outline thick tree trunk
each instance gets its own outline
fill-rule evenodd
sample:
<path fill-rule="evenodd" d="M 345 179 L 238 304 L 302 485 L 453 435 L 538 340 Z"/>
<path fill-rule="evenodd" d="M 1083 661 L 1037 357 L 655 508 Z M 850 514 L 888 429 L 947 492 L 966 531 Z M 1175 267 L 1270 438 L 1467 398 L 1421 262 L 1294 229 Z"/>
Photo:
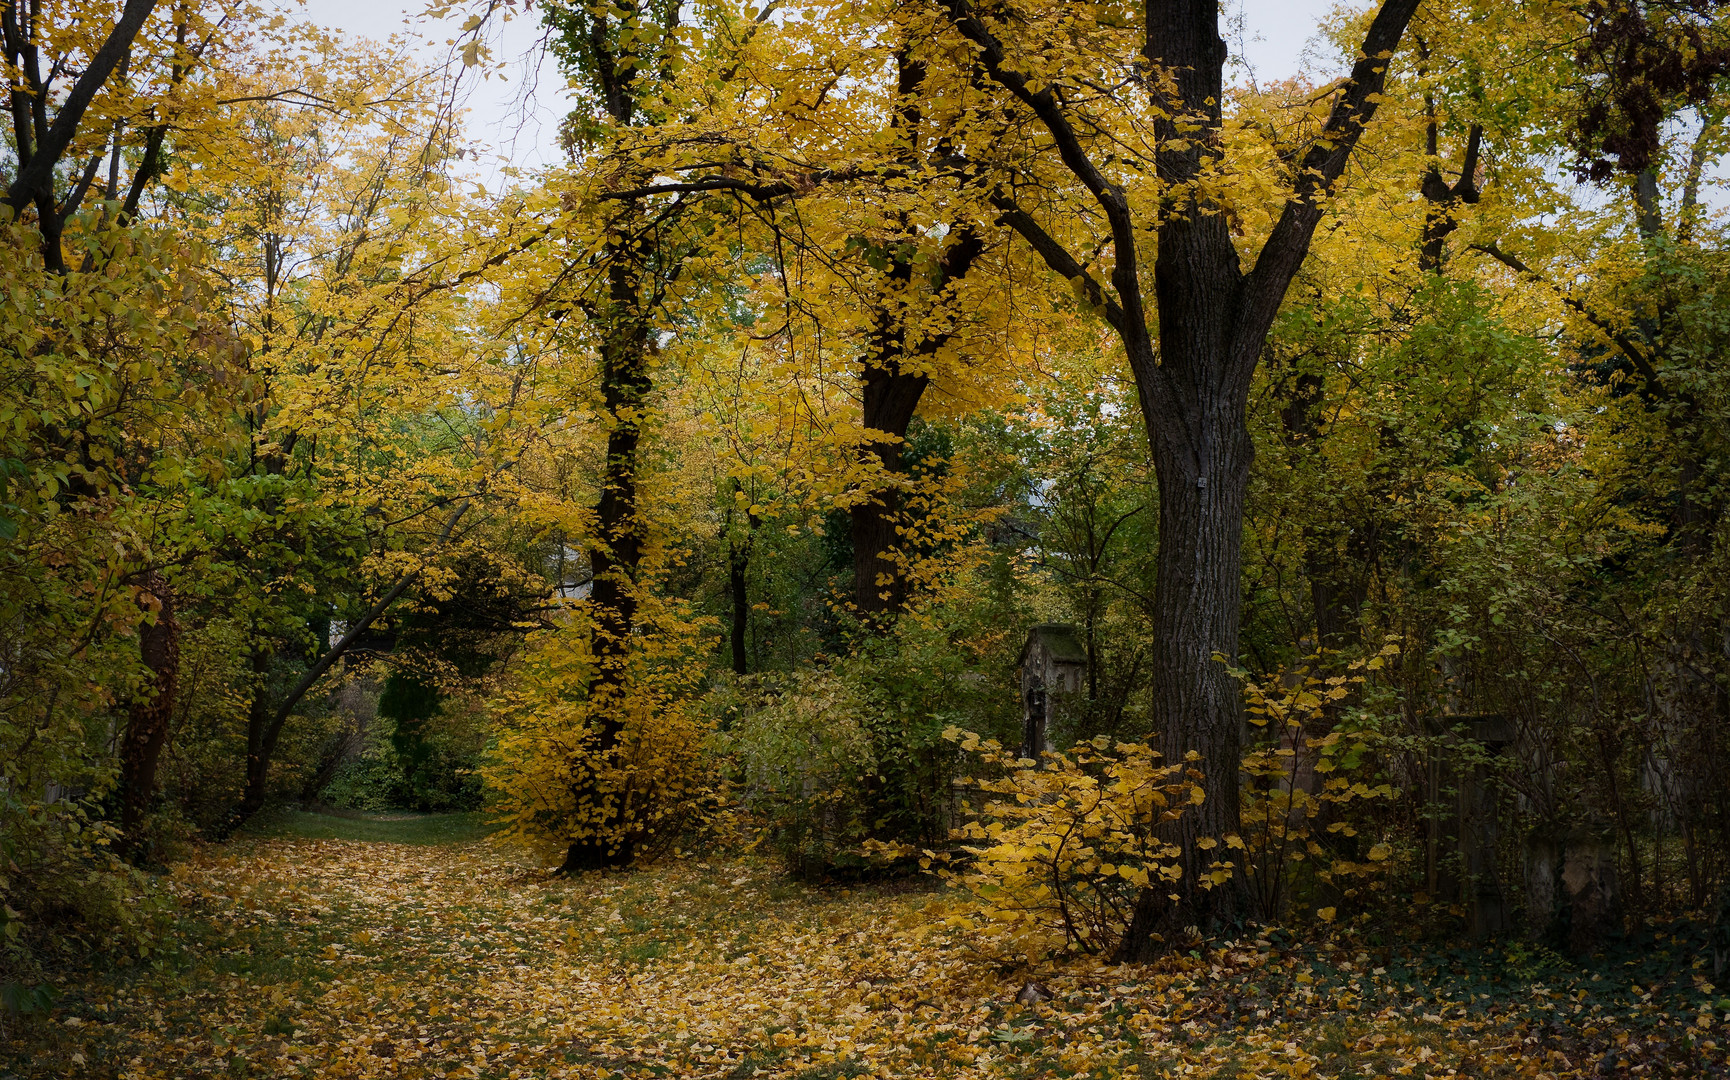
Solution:
<path fill-rule="evenodd" d="M 1242 758 L 1243 691 L 1226 667 L 1236 663 L 1241 615 L 1242 527 L 1253 448 L 1231 402 L 1215 411 L 1222 421 L 1211 436 L 1216 449 L 1204 471 L 1182 447 L 1162 438 L 1154 448 L 1160 491 L 1160 536 L 1153 632 L 1154 653 L 1153 708 L 1165 763 L 1176 763 L 1195 752 L 1208 798 L 1176 822 L 1169 837 L 1180 846 L 1187 921 L 1200 925 L 1232 917 L 1237 908 L 1234 885 L 1205 889 L 1201 885 L 1215 859 L 1230 856 L 1224 846 L 1205 852 L 1193 843 L 1203 837 L 1221 838 L 1238 831 L 1238 777 Z"/>
<path fill-rule="evenodd" d="M 1241 873 L 1216 887 L 1207 876 L 1215 860 L 1229 854 L 1222 838 L 1238 831 L 1238 777 L 1241 766 L 1242 691 L 1226 668 L 1237 661 L 1241 612 L 1242 520 L 1254 448 L 1246 425 L 1249 384 L 1266 335 L 1245 324 L 1245 283 L 1225 216 L 1207 212 L 1193 200 L 1170 207 L 1162 219 L 1154 270 L 1159 345 L 1129 343 L 1160 490 L 1160 524 L 1154 613 L 1153 719 L 1167 765 L 1194 754 L 1206 800 L 1168 827 L 1167 837 L 1181 849 L 1176 924 L 1211 930 L 1236 916 Z M 1217 124 L 1225 47 L 1216 30 L 1216 4 L 1184 5 L 1170 12 L 1159 63 L 1174 66 L 1180 96 Z M 1156 944 L 1131 937 L 1124 944 L 1132 958 L 1145 958 Z M 1182 169 L 1199 171 L 1204 151 L 1181 155 Z M 1194 841 L 1208 836 L 1223 843 L 1206 851 Z"/>
<path fill-rule="evenodd" d="M 924 365 L 952 337 L 949 331 L 909 334 L 909 295 L 915 284 L 915 268 L 907 256 L 891 250 L 886 292 L 890 302 L 878 309 L 861 376 L 862 424 L 867 436 L 859 452 L 867 468 L 885 478 L 849 509 L 854 561 L 854 599 L 856 610 L 869 628 L 880 629 L 908 602 L 907 581 L 897 551 L 902 515 L 900 480 L 906 469 L 901 447 L 930 378 Z M 901 143 L 901 165 L 911 171 L 921 167 L 923 113 L 919 96 L 927 68 L 902 49 L 896 53 L 898 101 L 890 122 Z M 953 239 L 939 262 L 935 304 L 967 274 L 984 250 L 983 237 L 967 224 L 953 223 L 947 232 Z M 902 224 L 907 242 L 916 242 L 919 236 L 904 216 Z"/>
<path fill-rule="evenodd" d="M 886 434 L 892 438 L 870 438 L 862 449 L 868 465 L 880 469 L 885 481 L 849 510 L 854 558 L 855 603 L 859 614 L 870 623 L 900 610 L 907 600 L 906 582 L 896 552 L 901 515 L 900 478 L 904 471 L 902 444 L 919 401 L 929 381 L 924 374 L 910 375 L 900 371 L 899 357 L 891 353 L 866 366 L 862 377 L 863 425 L 869 432 Z"/>
<path fill-rule="evenodd" d="M 610 425 L 604 475 L 596 513 L 599 534 L 590 555 L 593 574 L 590 608 L 593 619 L 595 674 L 589 689 L 592 740 L 588 748 L 591 760 L 577 797 L 600 802 L 594 834 L 571 844 L 559 872 L 564 873 L 629 864 L 633 856 L 632 838 L 627 834 L 631 791 L 612 782 L 624 725 L 624 701 L 632 634 L 639 606 L 638 588 L 645 533 L 639 510 L 638 472 L 644 407 L 652 385 L 648 371 L 650 330 L 641 313 L 641 261 L 647 252 L 622 248 L 611 253 L 601 357 L 603 397 Z M 631 202 L 621 210 L 630 220 L 639 209 Z"/>
<path fill-rule="evenodd" d="M 1192 926 L 1204 934 L 1225 929 L 1244 911 L 1242 866 L 1223 867 L 1234 853 L 1224 844 L 1204 850 L 1196 840 L 1226 837 L 1239 831 L 1239 776 L 1242 754 L 1242 688 L 1226 669 L 1236 660 L 1241 618 L 1242 523 L 1253 451 L 1246 431 L 1226 421 L 1211 433 L 1217 451 L 1202 471 L 1186 448 L 1156 437 L 1154 448 L 1160 491 L 1160 524 L 1153 634 L 1154 657 L 1152 699 L 1159 748 L 1167 765 L 1187 762 L 1206 799 L 1162 830 L 1163 838 L 1178 847 L 1182 874 L 1174 887 L 1149 888 L 1138 899 L 1129 928 L 1119 948 L 1119 959 L 1134 962 L 1150 960 L 1164 951 L 1170 934 Z M 1232 875 L 1221 885 L 1209 880 L 1217 864 Z M 1180 896 L 1175 906 L 1167 900 L 1170 891 Z"/>
<path fill-rule="evenodd" d="M 1230 853 L 1222 838 L 1239 831 L 1238 794 L 1243 718 L 1242 688 L 1227 671 L 1237 660 L 1241 615 L 1242 530 L 1253 449 L 1247 426 L 1248 379 L 1253 368 L 1236 355 L 1234 308 L 1239 289 L 1236 260 L 1221 216 L 1195 214 L 1169 224 L 1162 235 L 1155 280 L 1161 327 L 1161 363 L 1156 371 L 1150 349 L 1133 362 L 1142 385 L 1164 379 L 1174 395 L 1142 400 L 1161 497 L 1153 629 L 1152 713 L 1165 763 L 1176 764 L 1191 756 L 1206 798 L 1165 829 L 1165 837 L 1180 849 L 1179 905 L 1164 916 L 1172 927 L 1196 926 L 1206 932 L 1228 925 L 1240 911 L 1241 866 L 1221 885 L 1207 876 Z M 1127 958 L 1144 959 L 1161 949 L 1148 927 L 1139 927 L 1124 941 Z M 1144 919 L 1155 914 L 1166 891 L 1160 888 L 1136 913 Z M 1196 845 L 1201 837 L 1222 841 L 1210 851 Z"/>
<path fill-rule="evenodd" d="M 141 659 L 152 674 L 150 685 L 132 705 L 123 739 L 121 758 L 121 831 L 128 854 L 139 854 L 140 829 L 152 801 L 160 755 L 168 736 L 176 702 L 179 653 L 179 633 L 173 593 L 160 574 L 153 572 L 146 577 L 145 589 L 156 598 L 159 606 L 154 623 L 139 630 Z"/>

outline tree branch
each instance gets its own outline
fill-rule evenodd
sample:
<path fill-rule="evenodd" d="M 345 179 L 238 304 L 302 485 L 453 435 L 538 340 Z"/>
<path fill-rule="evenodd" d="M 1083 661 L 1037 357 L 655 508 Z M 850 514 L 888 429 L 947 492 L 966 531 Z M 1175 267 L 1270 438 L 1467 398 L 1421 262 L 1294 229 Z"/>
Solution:
<path fill-rule="evenodd" d="M 1332 192 L 1365 128 L 1373 117 L 1387 80 L 1388 64 L 1421 0 L 1384 0 L 1364 39 L 1359 58 L 1319 137 L 1300 162 L 1293 189 L 1280 216 L 1245 281 L 1240 340 L 1253 340 L 1259 346 L 1269 329 L 1291 281 L 1302 262 L 1322 213 L 1321 202 Z"/>
<path fill-rule="evenodd" d="M 1560 286 L 1518 258 L 1492 244 L 1470 245 L 1470 249 L 1488 255 L 1517 272 L 1550 287 L 1566 307 L 1573 309 L 1614 343 L 1640 374 L 1650 398 L 1663 398 L 1669 396 L 1658 380 L 1658 375 L 1649 358 L 1639 342 L 1590 309 L 1584 302 L 1564 292 Z"/>
<path fill-rule="evenodd" d="M 19 213 L 32 201 L 51 208 L 51 193 L 45 201 L 40 196 L 52 186 L 54 170 L 70 144 L 83 117 L 94 97 L 123 58 L 128 55 L 133 42 L 156 5 L 157 0 L 127 0 L 118 21 L 66 97 L 48 130 L 35 148 L 28 163 L 21 168 L 9 187 L 3 202 Z"/>
<path fill-rule="evenodd" d="M 1064 164 L 1091 193 L 1104 212 L 1110 227 L 1114 248 L 1113 285 L 1118 294 L 1120 322 L 1115 325 L 1132 356 L 1152 355 L 1152 344 L 1141 296 L 1138 268 L 1138 246 L 1128 201 L 1123 189 L 1105 177 L 1089 157 L 1074 126 L 1049 86 L 1034 91 L 1027 77 L 1006 67 L 1007 56 L 1001 43 L 965 0 L 942 0 L 955 26 L 977 49 L 986 74 L 1032 111 L 1051 135 Z"/>
<path fill-rule="evenodd" d="M 1079 288 L 1091 306 L 1102 311 L 1105 319 L 1121 336 L 1127 333 L 1128 320 L 1122 307 L 1106 293 L 1101 284 L 1080 264 L 1078 260 L 1010 197 L 999 192 L 991 196 L 992 205 L 1000 211 L 999 221 L 1013 230 L 1044 260 L 1049 268 Z"/>
<path fill-rule="evenodd" d="M 349 628 L 342 638 L 315 662 L 288 693 L 272 720 L 270 731 L 280 729 L 306 692 L 311 689 L 336 661 L 346 654 L 363 633 L 395 602 L 420 575 L 422 570 L 417 568 L 402 575 L 394 585 L 358 620 Z M 465 500 L 446 520 L 436 544 L 441 545 L 447 541 L 472 502 Z"/>

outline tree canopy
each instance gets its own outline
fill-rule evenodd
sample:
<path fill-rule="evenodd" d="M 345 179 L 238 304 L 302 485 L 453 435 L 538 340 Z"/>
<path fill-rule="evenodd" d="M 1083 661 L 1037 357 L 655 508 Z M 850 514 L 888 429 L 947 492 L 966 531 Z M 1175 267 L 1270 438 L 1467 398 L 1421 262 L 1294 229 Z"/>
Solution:
<path fill-rule="evenodd" d="M 646 865 L 687 852 L 766 852 L 807 882 L 931 873 L 960 906 L 936 920 L 1007 964 L 1093 955 L 1144 964 L 1255 926 L 1533 940 L 1580 954 L 1642 927 L 1730 925 L 1730 296 L 1725 295 L 1730 13 L 1718 0 L 1389 1 L 1337 8 L 1319 28 L 1305 72 L 1273 80 L 1246 67 L 1216 0 L 1137 5 L 1039 0 L 813 0 L 807 3 L 435 3 L 421 23 L 450 53 L 358 39 L 243 0 L 9 0 L 0 19 L 11 119 L 0 160 L 0 726 L 2 985 L 36 987 L 75 939 L 119 949 L 148 929 L 114 913 L 192 845 L 221 842 L 271 806 L 482 812 L 562 875 Z M 500 66 L 486 44 L 502 18 L 533 20 L 570 91 L 558 165 L 475 182 L 459 91 Z"/>

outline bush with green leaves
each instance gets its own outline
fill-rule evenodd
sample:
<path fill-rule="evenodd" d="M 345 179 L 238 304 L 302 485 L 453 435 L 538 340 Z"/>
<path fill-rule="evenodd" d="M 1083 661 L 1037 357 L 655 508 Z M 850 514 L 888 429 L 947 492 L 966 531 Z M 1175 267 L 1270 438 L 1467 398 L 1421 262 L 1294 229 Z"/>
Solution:
<path fill-rule="evenodd" d="M 763 839 L 795 874 L 818 877 L 867 836 L 865 791 L 877 781 L 878 761 L 865 717 L 866 700 L 853 684 L 837 671 L 819 669 L 743 678 L 710 701 L 722 713 L 725 730 L 721 744 L 735 756 L 740 773 L 739 797 L 763 820 Z"/>
<path fill-rule="evenodd" d="M 833 871 L 860 871 L 873 864 L 860 850 L 866 840 L 922 847 L 947 844 L 954 814 L 960 754 L 943 732 L 961 723 L 1006 733 L 1016 729 L 1015 694 L 996 650 L 977 653 L 954 646 L 955 627 L 940 610 L 905 614 L 888 635 L 862 642 L 856 654 L 822 667 L 742 678 L 712 696 L 708 706 L 719 713 L 723 749 L 733 756 L 740 774 L 740 798 L 764 823 L 764 839 L 797 875 L 816 878 Z"/>
<path fill-rule="evenodd" d="M 116 965 L 153 961 L 163 950 L 169 930 L 170 902 L 143 873 L 121 860 L 114 852 L 118 829 L 95 813 L 87 800 L 20 800 L 8 789 L 0 797 L 6 821 L 0 865 L 0 1006 L 9 1014 L 45 1011 L 55 998 L 51 972 L 72 962 L 96 959 Z"/>

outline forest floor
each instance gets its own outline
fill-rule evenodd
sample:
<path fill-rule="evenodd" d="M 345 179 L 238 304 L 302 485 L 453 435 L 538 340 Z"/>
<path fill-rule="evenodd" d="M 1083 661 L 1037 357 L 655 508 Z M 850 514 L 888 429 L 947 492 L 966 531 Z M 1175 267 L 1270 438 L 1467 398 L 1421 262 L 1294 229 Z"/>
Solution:
<path fill-rule="evenodd" d="M 65 973 L 51 1014 L 12 1020 L 0 1040 L 0 1077 L 713 1077 L 717 1078 L 1173 1076 L 1230 1077 L 1726 1076 L 1727 1007 L 1659 942 L 1627 962 L 1583 970 L 1537 953 L 1488 951 L 1358 952 L 1346 946 L 1284 944 L 1281 936 L 1224 944 L 1136 969 L 1084 963 L 1036 974 L 1055 996 L 1031 1007 L 1013 1003 L 1029 975 L 988 964 L 959 941 L 927 931 L 932 891 L 870 887 L 814 889 L 786 882 L 764 863 L 679 859 L 639 872 L 555 879 L 469 818 L 279 816 L 249 836 L 200 850 L 165 878 L 180 901 L 176 952 L 156 964 Z"/>

